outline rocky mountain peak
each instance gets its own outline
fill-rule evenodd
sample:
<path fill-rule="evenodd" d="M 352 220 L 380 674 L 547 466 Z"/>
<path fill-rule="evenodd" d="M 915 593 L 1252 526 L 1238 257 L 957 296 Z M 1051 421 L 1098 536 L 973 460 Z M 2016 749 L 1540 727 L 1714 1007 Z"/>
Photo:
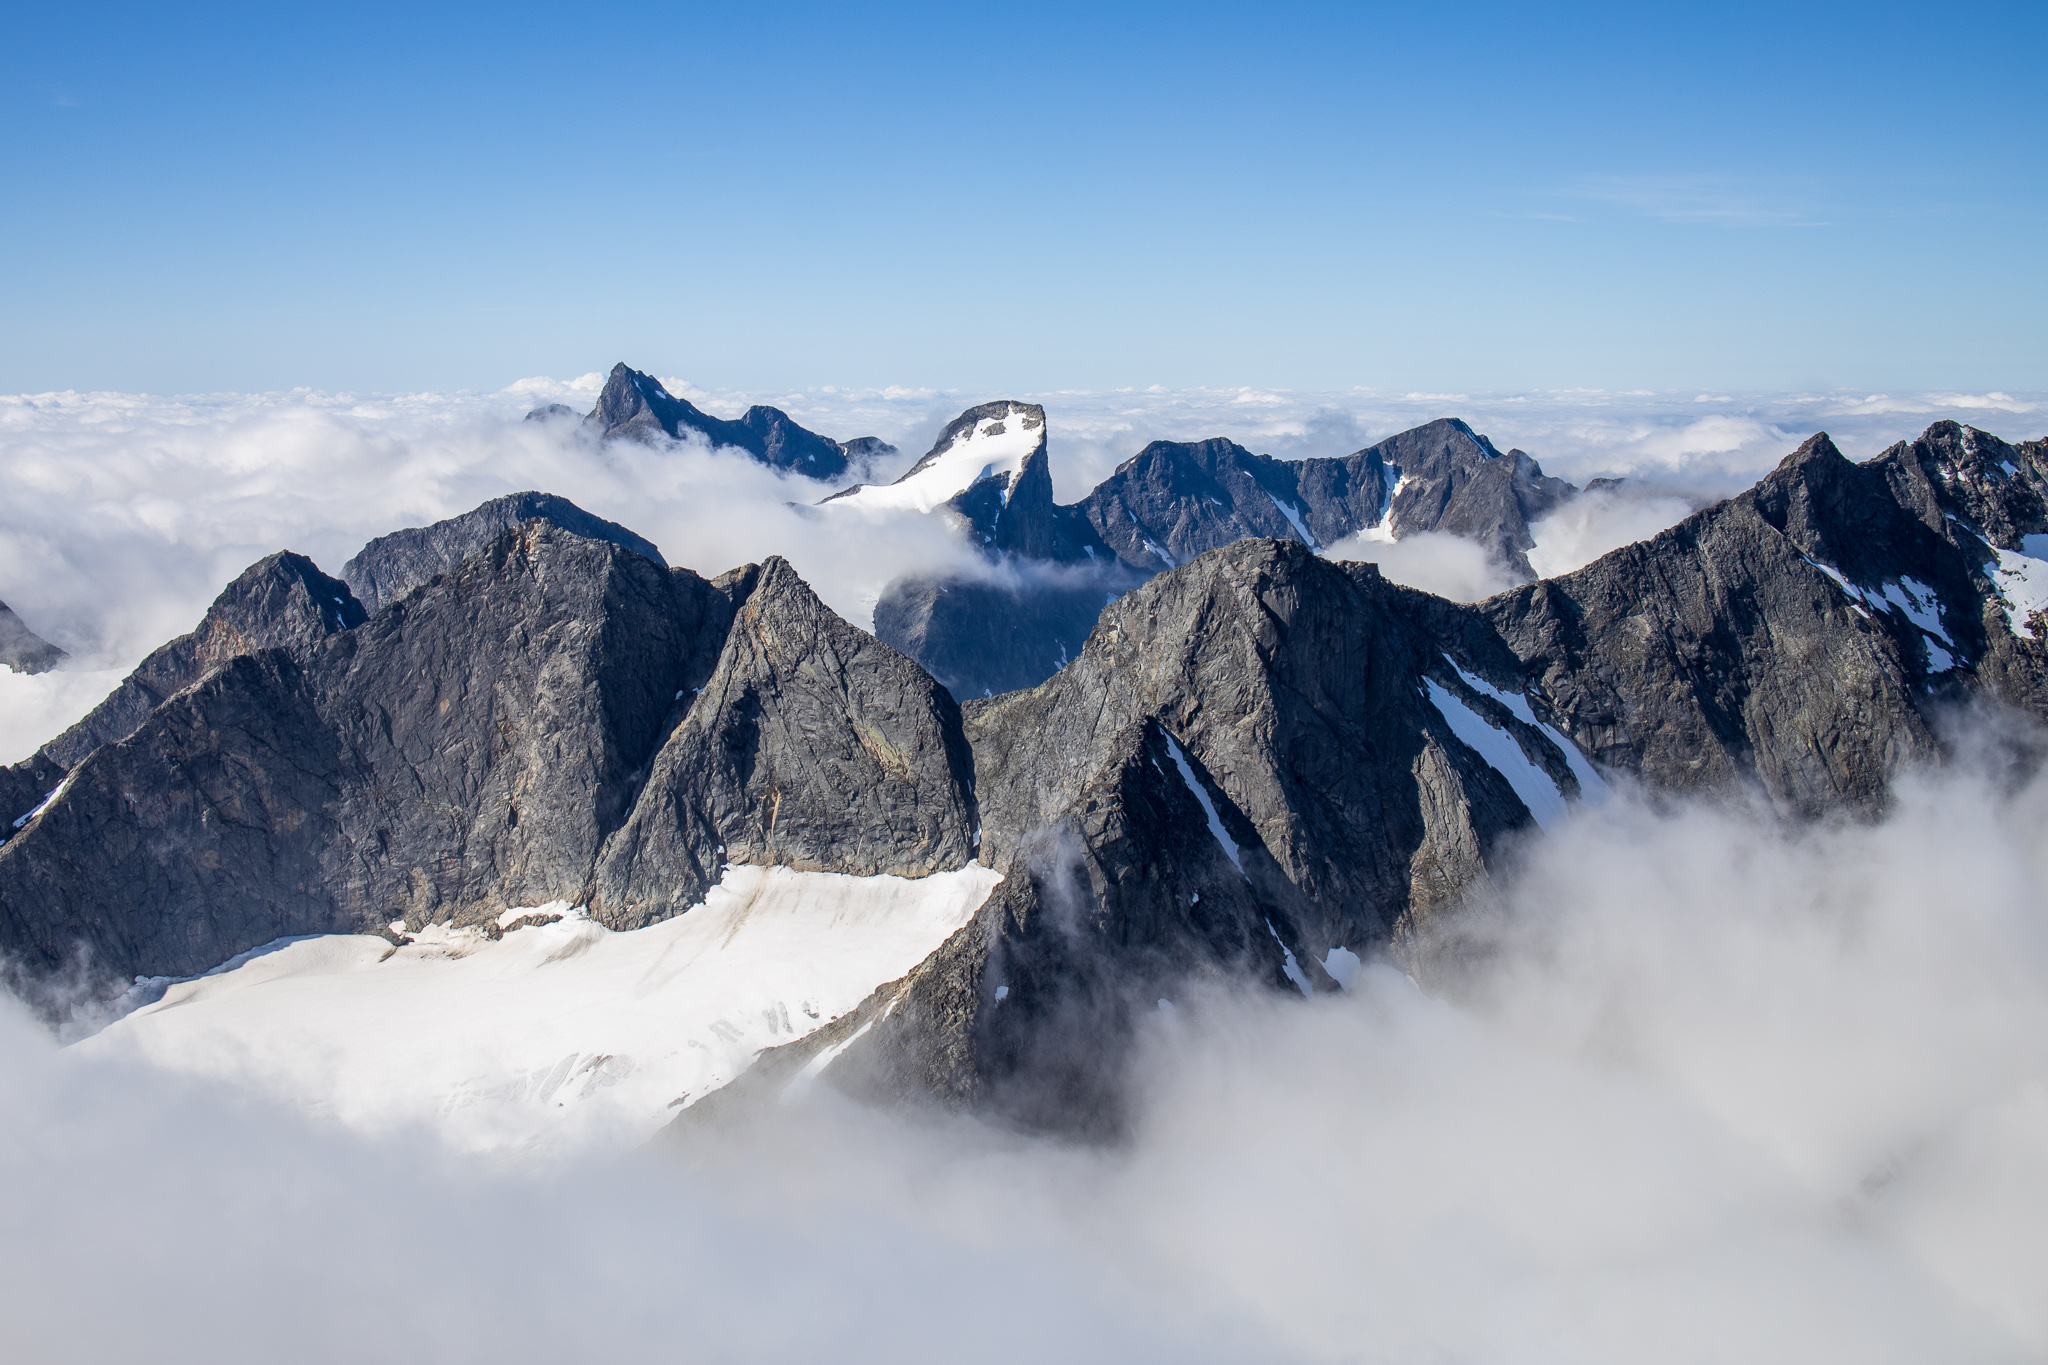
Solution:
<path fill-rule="evenodd" d="M 847 471 L 847 453 L 840 443 L 801 427 L 779 408 L 753 406 L 737 421 L 718 418 L 669 393 L 656 378 L 620 363 L 615 365 L 587 422 L 602 439 L 622 438 L 650 441 L 663 437 L 682 441 L 697 435 L 712 445 L 743 449 L 763 463 L 820 480 L 837 479 Z"/>
<path fill-rule="evenodd" d="M 67 655 L 65 651 L 36 635 L 4 602 L 0 602 L 0 664 L 17 673 L 34 674 L 48 671 L 58 666 Z"/>
<path fill-rule="evenodd" d="M 360 625 L 368 616 L 345 582 L 327 576 L 308 557 L 282 550 L 253 564 L 222 591 L 194 630 L 151 653 L 103 702 L 40 751 L 40 756 L 68 770 L 97 748 L 128 738 L 167 698 L 190 686 L 231 659 L 274 648 L 294 658 L 304 658 L 331 635 Z"/>
<path fill-rule="evenodd" d="M 616 544 L 666 567 L 660 552 L 653 544 L 624 527 L 587 512 L 564 497 L 529 490 L 492 499 L 463 514 L 420 528 L 409 528 L 374 539 L 344 565 L 341 576 L 370 615 L 438 575 L 448 571 L 516 525 L 534 519 L 545 520 L 575 534 Z"/>

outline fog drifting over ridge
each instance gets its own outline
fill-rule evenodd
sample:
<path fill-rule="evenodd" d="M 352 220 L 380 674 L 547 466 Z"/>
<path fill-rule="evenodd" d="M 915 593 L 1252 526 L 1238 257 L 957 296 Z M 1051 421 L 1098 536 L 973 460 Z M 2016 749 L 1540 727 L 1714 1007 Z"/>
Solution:
<path fill-rule="evenodd" d="M 710 575 L 775 552 L 786 556 L 837 612 L 865 628 L 883 586 L 910 567 L 986 575 L 990 568 L 929 518 L 798 511 L 832 489 L 768 469 L 737 453 L 613 443 L 598 451 L 576 442 L 573 422 L 524 423 L 527 409 L 555 401 L 585 412 L 602 384 L 595 373 L 573 381 L 526 379 L 494 393 L 365 396 L 313 393 L 171 397 L 65 393 L 0 398 L 0 597 L 73 658 L 68 669 L 34 678 L 0 673 L 0 762 L 20 758 L 82 714 L 149 650 L 192 627 L 219 590 L 248 564 L 280 548 L 300 550 L 333 574 L 371 537 L 453 515 L 498 495 L 530 488 L 560 494 L 655 541 L 670 561 Z M 1520 445 L 1562 478 L 1627 477 L 1623 490 L 1580 500 L 1536 527 L 1538 571 L 1560 573 L 1679 519 L 1690 508 L 1746 487 L 1815 429 L 1826 427 L 1852 457 L 1862 458 L 1947 416 L 2017 439 L 2034 434 L 2048 397 L 2031 395 L 1416 394 L 1157 389 L 1009 395 L 1045 404 L 1057 497 L 1071 503 L 1151 440 L 1226 436 L 1278 458 L 1337 456 L 1439 416 L 1461 415 L 1504 449 Z M 924 451 L 948 419 L 987 396 L 908 389 L 725 393 L 667 380 L 673 391 L 722 416 L 762 401 L 837 439 L 876 434 L 902 447 L 889 479 Z M 1509 585 L 1507 576 L 1465 541 L 1427 535 L 1392 544 L 1349 541 L 1330 552 L 1376 560 L 1395 579 L 1447 595 L 1473 599 Z"/>
<path fill-rule="evenodd" d="M 1419 985 L 1389 965 L 1369 965 L 1349 995 L 1312 1000 L 1186 993 L 1158 1021 L 1136 1065 L 1144 1097 L 1134 1137 L 1115 1150 L 1074 1149 L 958 1121 L 864 1111 L 822 1089 L 679 1153 L 451 1161 L 429 1129 L 371 1140 L 299 1119 L 257 1096 L 61 1052 L 10 1007 L 0 1018 L 0 1154 L 21 1177 L 0 1209 L 0 1333 L 34 1357 L 244 1360 L 391 1357 L 511 1361 L 599 1356 L 873 1360 L 969 1353 L 978 1359 L 1384 1361 L 2019 1361 L 2048 1347 L 2048 940 L 2048 787 L 1968 762 L 1905 779 L 1884 822 L 1788 829 L 1750 811 L 1650 806 L 1623 794 L 1530 848 L 1525 867 Z"/>
<path fill-rule="evenodd" d="M 1755 812 L 1614 799 L 1539 842 L 1417 982 L 1378 962 L 1341 998 L 1177 994 L 1137 1060 L 1140 1122 L 1127 1145 L 1088 1151 L 948 1119 L 864 1111 L 823 1089 L 676 1155 L 623 1150 L 455 1159 L 432 1126 L 369 1136 L 282 1110 L 254 1076 L 212 1084 L 69 1051 L 0 1000 L 0 1157 L 17 1176 L 0 1208 L 0 1340 L 34 1358 L 553 1360 L 590 1357 L 1382 1361 L 2022 1361 L 2048 1351 L 2048 850 L 2048 783 L 2021 783 L 1967 742 L 1948 771 L 1908 775 L 1883 822 L 1788 829 Z M 541 401 L 590 402 L 574 385 L 526 385 L 485 396 L 0 399 L 0 594 L 84 662 L 118 667 L 193 623 L 218 587 L 263 553 L 289 545 L 335 571 L 368 537 L 538 486 L 632 527 L 704 573 L 781 552 L 850 618 L 903 566 L 973 562 L 930 521 L 844 526 L 784 504 L 826 491 L 730 455 L 618 445 L 596 454 L 521 413 Z M 1322 395 L 1041 395 L 1064 500 L 1152 438 L 1223 434 L 1279 456 L 1334 455 L 1447 412 L 1575 481 L 1625 471 L 1641 489 L 1587 499 L 1540 530 L 1537 565 L 1556 571 L 1748 482 L 1821 425 L 1858 458 L 1945 415 L 2021 438 L 2041 408 L 1794 403 L 1758 415 L 1689 417 L 1691 400 L 1422 396 L 1339 412 Z M 692 395 L 723 415 L 769 400 L 826 433 L 895 438 L 907 463 L 972 395 Z M 1394 574 L 1481 592 L 1488 567 L 1463 543 L 1420 537 L 1372 549 Z M 115 675 L 85 671 L 0 682 L 97 690 Z M 6 690 L 0 720 L 25 739 L 43 723 Z"/>

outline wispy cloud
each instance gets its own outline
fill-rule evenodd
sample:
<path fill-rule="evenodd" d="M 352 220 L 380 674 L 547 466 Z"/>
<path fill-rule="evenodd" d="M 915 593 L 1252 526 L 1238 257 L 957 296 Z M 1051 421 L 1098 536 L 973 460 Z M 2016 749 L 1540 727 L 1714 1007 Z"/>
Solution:
<path fill-rule="evenodd" d="M 1560 190 L 1561 197 L 1609 205 L 1631 215 L 1666 223 L 1750 228 L 1829 226 L 1810 187 L 1746 180 L 1734 177 L 1703 175 L 1619 176 L 1583 176 Z"/>

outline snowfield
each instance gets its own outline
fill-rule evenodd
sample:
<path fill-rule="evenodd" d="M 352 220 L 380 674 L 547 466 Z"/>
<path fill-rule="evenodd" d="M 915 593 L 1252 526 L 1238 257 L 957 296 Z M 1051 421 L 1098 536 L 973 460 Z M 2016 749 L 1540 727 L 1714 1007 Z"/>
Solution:
<path fill-rule="evenodd" d="M 894 484 L 864 486 L 855 491 L 828 500 L 827 507 L 856 507 L 869 510 L 930 512 L 986 478 L 1009 474 L 1002 498 L 1006 504 L 1027 459 L 1043 442 L 1046 430 L 1042 423 L 1025 428 L 1023 409 L 1014 407 L 1005 418 L 981 420 L 969 433 L 932 455 Z"/>
<path fill-rule="evenodd" d="M 462 1151 L 613 1146 L 642 1141 L 683 1108 L 745 1072 L 760 1050 L 797 1040 L 854 1008 L 877 986 L 905 975 L 967 922 L 1001 878 L 989 868 L 971 866 L 917 880 L 731 866 L 701 905 L 668 921 L 630 932 L 611 932 L 561 903 L 503 916 L 563 914 L 557 922 L 516 928 L 494 943 L 479 929 L 430 928 L 404 948 L 372 935 L 331 935 L 280 941 L 229 963 L 227 970 L 171 985 L 161 999 L 74 1046 L 83 1053 L 128 1052 L 164 1068 L 261 1086 L 312 1112 L 369 1132 L 424 1125 Z"/>

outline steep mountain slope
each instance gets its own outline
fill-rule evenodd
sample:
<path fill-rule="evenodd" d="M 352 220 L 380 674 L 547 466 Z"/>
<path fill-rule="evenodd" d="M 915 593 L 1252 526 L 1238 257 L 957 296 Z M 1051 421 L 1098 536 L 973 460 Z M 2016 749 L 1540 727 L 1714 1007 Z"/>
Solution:
<path fill-rule="evenodd" d="M 1461 420 L 1439 419 L 1339 459 L 1284 461 L 1253 454 L 1228 441 L 1154 442 L 1105 480 L 1075 510 L 1126 563 L 1146 571 L 1159 571 L 1236 540 L 1254 536 L 1290 537 L 1317 549 L 1363 531 L 1378 530 L 1387 540 L 1435 530 L 1475 539 L 1512 571 L 1533 578 L 1525 552 L 1534 545 L 1529 525 L 1576 493 L 1569 483 L 1544 476 L 1534 461 L 1518 450 L 1504 455 Z"/>
<path fill-rule="evenodd" d="M 1239 539 L 1158 575 L 1107 607 L 1077 655 L 1041 685 L 956 707 L 946 689 L 894 649 L 840 620 L 778 559 L 709 580 L 543 518 L 524 520 L 368 619 L 311 616 L 316 569 L 280 555 L 244 575 L 288 632 L 284 644 L 218 654 L 123 738 L 91 749 L 0 850 L 0 949 L 36 973 L 61 973 L 82 947 L 100 974 L 185 977 L 291 934 L 335 935 L 329 951 L 284 947 L 179 996 L 177 1030 L 254 1028 L 247 984 L 339 974 L 364 985 L 292 985 L 341 1020 L 382 1017 L 331 992 L 428 990 L 401 982 L 474 982 L 603 949 L 603 980 L 645 984 L 576 1005 L 595 1030 L 538 1028 L 489 1084 L 517 1094 L 557 1046 L 585 1094 L 619 1086 L 641 1104 L 674 1085 L 685 1123 L 816 1078 L 870 1096 L 975 1107 L 1030 1126 L 1107 1135 L 1121 1123 L 1123 1050 L 1139 1019 L 1204 979 L 1323 991 L 1373 951 L 1420 952 L 1449 910 L 1480 897 L 1527 840 L 1605 788 L 1598 765 L 1663 793 L 1757 795 L 1812 816 L 1878 809 L 1901 766 L 1943 754 L 1942 707 L 1976 699 L 2047 715 L 2041 600 L 2048 452 L 1944 424 L 1859 466 L 1816 436 L 1752 490 L 1574 573 L 1465 605 L 1388 584 L 1372 565 L 1330 563 L 1292 536 Z M 757 913 L 822 934 L 859 920 L 829 1000 L 776 979 L 772 955 L 734 949 Z M 655 1018 L 685 1034 L 638 1089 L 608 1067 L 610 1037 L 650 1058 Z M 703 1013 L 661 985 L 686 969 L 719 1004 Z M 425 964 L 473 957 L 475 971 L 434 976 Z"/>
<path fill-rule="evenodd" d="M 284 550 L 252 565 L 220 594 L 194 630 L 154 651 L 103 701 L 75 725 L 43 747 L 38 756 L 68 771 L 95 749 L 131 735 L 167 699 L 231 658 L 274 647 L 300 658 L 332 634 L 360 623 L 366 614 L 345 583 L 323 574 L 309 558 Z"/>
<path fill-rule="evenodd" d="M 961 488 L 947 500 L 854 489 L 860 497 L 926 510 L 942 505 L 959 513 L 969 536 L 1003 571 L 983 577 L 908 576 L 890 585 L 875 608 L 875 631 L 933 672 L 959 696 L 983 696 L 1036 685 L 1078 654 L 1102 606 L 1151 575 L 1236 541 L 1257 537 L 1290 538 L 1317 550 L 1363 531 L 1390 540 L 1424 531 L 1444 531 L 1476 540 L 1509 569 L 1532 578 L 1525 552 L 1534 545 L 1529 525 L 1576 493 L 1570 484 L 1549 478 L 1521 451 L 1503 455 L 1461 421 L 1441 419 L 1345 457 L 1288 462 L 1254 454 L 1227 440 L 1153 442 L 1071 508 L 1053 504 L 1041 408 L 995 403 L 962 415 L 911 476 L 923 476 L 927 490 Z M 999 459 L 984 466 L 951 441 L 997 425 L 1015 408 L 1039 439 L 1013 468 Z"/>
<path fill-rule="evenodd" d="M 666 567 L 660 552 L 648 541 L 615 523 L 591 515 L 562 497 L 532 490 L 493 499 L 468 512 L 423 528 L 408 528 L 372 540 L 342 567 L 341 577 L 367 612 L 372 615 L 428 580 L 451 569 L 519 523 L 541 517 L 579 535 L 617 544 Z"/>
<path fill-rule="evenodd" d="M 832 614 L 781 558 L 717 580 L 734 605 L 710 677 L 677 698 L 670 725 L 629 818 L 602 851 L 588 897 L 592 914 L 610 927 L 634 927 L 678 913 L 702 898 L 727 862 L 918 878 L 972 861 L 976 823 L 970 762 L 953 699 L 913 662 Z"/>
<path fill-rule="evenodd" d="M 694 433 L 714 445 L 746 450 L 762 463 L 828 482 L 846 474 L 850 458 L 865 462 L 892 448 L 869 437 L 842 444 L 803 428 L 778 408 L 752 406 L 737 420 L 719 419 L 668 393 L 656 379 L 619 363 L 614 367 L 586 424 L 601 438 L 652 439 L 662 436 L 682 440 Z"/>
<path fill-rule="evenodd" d="M 0 602 L 0 665 L 16 673 L 33 674 L 44 672 L 56 667 L 67 656 L 65 651 L 37 636 L 4 602 Z"/>

